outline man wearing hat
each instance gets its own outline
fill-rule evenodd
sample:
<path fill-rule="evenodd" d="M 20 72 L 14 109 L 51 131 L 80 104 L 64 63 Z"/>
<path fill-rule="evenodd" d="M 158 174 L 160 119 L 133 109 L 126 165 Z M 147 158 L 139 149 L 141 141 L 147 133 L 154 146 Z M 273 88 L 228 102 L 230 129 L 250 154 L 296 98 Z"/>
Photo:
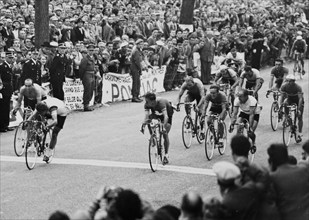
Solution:
<path fill-rule="evenodd" d="M 76 42 L 80 41 L 84 41 L 85 35 L 85 31 L 83 27 L 84 23 L 84 21 L 80 18 L 79 17 L 75 23 L 77 24 L 76 27 L 73 28 L 71 34 L 71 40 L 75 46 Z"/>
<path fill-rule="evenodd" d="M 12 68 L 13 60 L 14 56 L 12 52 L 7 52 L 6 57 L 4 61 L 0 66 L 0 132 L 4 132 L 9 131 L 12 129 L 8 128 L 10 120 L 10 101 L 13 91 L 13 77 Z"/>
<path fill-rule="evenodd" d="M 138 39 L 136 42 L 136 48 L 132 51 L 131 60 L 131 65 L 130 67 L 132 79 L 132 102 L 142 102 L 142 99 L 139 98 L 140 92 L 140 88 L 141 84 L 140 79 L 140 75 L 142 75 L 142 66 L 143 56 L 142 49 L 144 41 L 142 39 Z"/>
<path fill-rule="evenodd" d="M 70 62 L 65 53 L 66 48 L 64 44 L 60 44 L 58 48 L 58 52 L 56 56 L 54 57 L 50 67 L 50 81 L 53 88 L 53 96 L 61 100 L 64 100 L 64 97 L 63 84 L 65 81 L 65 76 L 67 71 L 69 71 L 69 64 Z"/>
<path fill-rule="evenodd" d="M 39 85 L 41 85 L 41 64 L 39 60 L 38 59 L 38 51 L 34 50 L 33 50 L 31 54 L 31 58 L 29 59 L 24 63 L 22 72 L 21 76 L 21 80 L 22 84 L 26 79 L 31 78 L 34 84 L 35 83 Z"/>
<path fill-rule="evenodd" d="M 84 88 L 83 99 L 84 111 L 90 111 L 94 110 L 93 108 L 89 106 L 89 104 L 92 98 L 94 92 L 95 84 L 95 59 L 93 55 L 95 46 L 93 44 L 89 44 L 87 48 L 88 49 L 88 53 L 81 61 L 79 68 L 79 72 L 80 78 L 82 81 Z"/>

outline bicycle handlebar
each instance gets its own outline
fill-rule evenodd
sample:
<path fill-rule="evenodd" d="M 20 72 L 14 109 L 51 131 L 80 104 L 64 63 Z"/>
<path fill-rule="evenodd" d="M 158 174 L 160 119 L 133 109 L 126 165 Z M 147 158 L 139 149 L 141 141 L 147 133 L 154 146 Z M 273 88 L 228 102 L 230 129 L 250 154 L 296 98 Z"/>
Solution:
<path fill-rule="evenodd" d="M 268 96 L 272 93 L 273 93 L 279 96 L 281 95 L 281 92 L 279 91 L 268 90 L 266 93 L 266 98 L 268 98 Z"/>

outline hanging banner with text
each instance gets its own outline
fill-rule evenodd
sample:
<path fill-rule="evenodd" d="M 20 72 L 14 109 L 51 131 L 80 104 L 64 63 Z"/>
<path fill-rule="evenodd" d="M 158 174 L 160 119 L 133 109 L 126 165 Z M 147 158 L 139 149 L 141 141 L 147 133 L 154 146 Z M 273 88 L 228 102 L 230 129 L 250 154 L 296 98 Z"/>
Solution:
<path fill-rule="evenodd" d="M 103 78 L 103 95 L 102 102 L 112 102 L 126 100 L 130 99 L 132 97 L 131 93 L 132 83 L 132 79 L 129 74 L 125 74 L 107 73 Z M 141 85 L 140 94 L 141 96 L 145 95 L 148 91 L 155 92 L 161 92 L 165 91 L 163 84 L 166 68 L 166 66 L 162 66 L 161 68 L 157 67 L 153 67 L 153 69 L 148 69 L 148 71 L 143 71 L 141 77 Z"/>

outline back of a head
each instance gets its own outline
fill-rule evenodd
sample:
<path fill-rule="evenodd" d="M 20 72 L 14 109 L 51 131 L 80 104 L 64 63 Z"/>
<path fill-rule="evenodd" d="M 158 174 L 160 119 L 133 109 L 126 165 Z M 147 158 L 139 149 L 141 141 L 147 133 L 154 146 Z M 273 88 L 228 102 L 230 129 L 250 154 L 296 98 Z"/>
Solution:
<path fill-rule="evenodd" d="M 203 216 L 203 201 L 201 197 L 198 193 L 194 192 L 188 192 L 183 196 L 181 204 L 181 210 L 183 215 L 194 217 L 199 217 Z"/>
<path fill-rule="evenodd" d="M 185 78 L 185 82 L 188 82 L 186 83 L 190 82 L 194 82 L 193 77 L 192 76 L 188 76 Z"/>
<path fill-rule="evenodd" d="M 126 189 L 119 193 L 117 199 L 116 197 L 115 206 L 118 215 L 124 220 L 133 220 L 141 218 L 143 216 L 142 209 L 142 203 L 140 198 L 139 195 L 132 191 L 133 190 Z"/>
<path fill-rule="evenodd" d="M 147 92 L 145 95 L 145 99 L 151 100 L 153 100 L 151 101 L 156 100 L 156 94 L 152 92 Z"/>
<path fill-rule="evenodd" d="M 177 220 L 178 220 L 181 213 L 179 208 L 175 206 L 168 204 L 166 205 L 165 205 L 158 209 L 157 211 L 162 210 L 166 211 L 172 218 L 172 219 Z"/>
<path fill-rule="evenodd" d="M 49 110 L 47 105 L 43 102 L 40 102 L 36 104 L 36 109 L 38 112 L 42 112 L 47 111 Z"/>
<path fill-rule="evenodd" d="M 309 154 L 309 140 L 307 140 L 303 145 L 302 147 L 304 151 L 308 154 Z"/>
<path fill-rule="evenodd" d="M 236 135 L 232 138 L 230 146 L 231 145 L 232 154 L 237 156 L 241 156 L 248 157 L 249 152 L 251 145 L 248 139 L 248 138 L 243 135 Z"/>
<path fill-rule="evenodd" d="M 155 211 L 152 217 L 152 220 L 179 220 L 177 219 L 173 218 L 167 210 L 161 209 L 159 209 Z"/>
<path fill-rule="evenodd" d="M 69 216 L 64 212 L 62 211 L 56 211 L 52 213 L 48 219 L 49 220 L 70 220 Z"/>
<path fill-rule="evenodd" d="M 295 156 L 291 155 L 289 155 L 288 158 L 288 163 L 292 165 L 297 165 L 297 160 Z"/>
<path fill-rule="evenodd" d="M 273 170 L 276 170 L 277 167 L 283 164 L 285 164 L 289 162 L 289 159 L 287 147 L 283 144 L 272 144 L 267 150 L 268 156 L 269 154 L 269 160 L 268 158 L 269 163 L 273 166 Z"/>

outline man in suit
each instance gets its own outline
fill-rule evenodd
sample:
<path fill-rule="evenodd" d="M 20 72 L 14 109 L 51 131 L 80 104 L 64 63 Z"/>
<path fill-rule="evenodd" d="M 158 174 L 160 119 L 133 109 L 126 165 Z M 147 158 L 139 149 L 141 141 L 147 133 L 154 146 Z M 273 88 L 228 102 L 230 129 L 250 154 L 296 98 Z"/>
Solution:
<path fill-rule="evenodd" d="M 144 41 L 142 39 L 138 39 L 136 42 L 136 48 L 132 51 L 131 60 L 131 67 L 130 65 L 132 80 L 132 102 L 142 102 L 142 99 L 139 98 L 141 82 L 140 81 L 140 76 L 142 73 L 142 68 L 143 70 L 142 64 L 143 56 L 142 49 Z"/>
<path fill-rule="evenodd" d="M 41 85 L 41 64 L 39 60 L 38 59 L 38 51 L 32 51 L 31 56 L 31 58 L 26 61 L 23 66 L 21 77 L 21 81 L 22 83 L 27 79 L 29 78 L 32 79 L 33 83 L 35 83 Z"/>
<path fill-rule="evenodd" d="M 10 120 L 10 102 L 13 91 L 13 77 L 12 68 L 13 60 L 14 56 L 12 52 L 8 52 L 4 61 L 0 65 L 0 132 L 12 131 L 10 130 L 12 129 L 8 128 Z"/>
<path fill-rule="evenodd" d="M 83 27 L 84 23 L 84 22 L 80 17 L 76 22 L 77 26 L 72 29 L 71 38 L 71 40 L 75 46 L 76 42 L 80 41 L 84 41 L 85 35 L 85 31 Z"/>
<path fill-rule="evenodd" d="M 89 106 L 89 104 L 91 100 L 94 93 L 95 85 L 95 75 L 96 77 L 95 68 L 95 59 L 93 55 L 95 46 L 93 44 L 89 44 L 87 48 L 88 49 L 88 53 L 81 61 L 80 67 L 79 68 L 79 72 L 80 78 L 82 81 L 84 88 L 83 99 L 84 111 L 90 111 L 94 110 L 93 108 Z M 102 76 L 98 75 L 96 76 L 100 77 Z"/>
<path fill-rule="evenodd" d="M 269 157 L 268 161 L 270 166 L 271 171 L 270 176 L 276 192 L 276 201 L 279 212 L 282 220 L 301 220 L 309 218 L 309 171 L 309 164 L 303 164 L 295 165 L 289 164 L 289 159 L 287 147 L 282 144 L 272 144 L 267 151 Z"/>
<path fill-rule="evenodd" d="M 204 85 L 206 85 L 210 84 L 211 70 L 211 66 L 213 62 L 215 50 L 215 46 L 213 40 L 211 39 L 212 35 L 212 31 L 208 30 L 207 32 L 206 30 L 206 35 L 204 39 L 204 40 L 201 41 L 199 46 L 197 50 L 199 52 L 201 61 L 201 79 Z"/>
<path fill-rule="evenodd" d="M 69 69 L 69 61 L 65 54 L 65 49 L 66 49 L 65 45 L 61 44 L 58 48 L 58 52 L 56 56 L 53 59 L 50 69 L 50 80 L 53 90 L 53 96 L 61 100 L 64 100 L 64 97 L 63 84 L 65 81 L 65 77 L 66 73 Z"/>

